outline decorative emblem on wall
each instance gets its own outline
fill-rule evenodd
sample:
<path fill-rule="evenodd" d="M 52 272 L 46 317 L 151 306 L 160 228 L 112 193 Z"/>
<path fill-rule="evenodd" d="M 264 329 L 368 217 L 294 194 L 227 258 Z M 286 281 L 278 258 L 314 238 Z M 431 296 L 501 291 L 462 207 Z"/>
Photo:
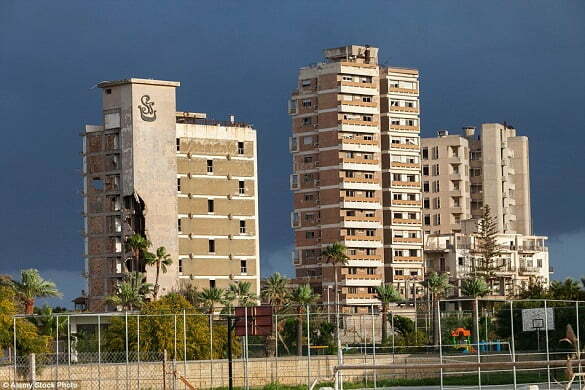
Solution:
<path fill-rule="evenodd" d="M 149 122 L 152 122 L 156 120 L 156 110 L 153 109 L 153 105 L 155 104 L 151 99 L 149 95 L 143 95 L 141 98 L 141 102 L 142 104 L 138 106 L 142 120 Z"/>

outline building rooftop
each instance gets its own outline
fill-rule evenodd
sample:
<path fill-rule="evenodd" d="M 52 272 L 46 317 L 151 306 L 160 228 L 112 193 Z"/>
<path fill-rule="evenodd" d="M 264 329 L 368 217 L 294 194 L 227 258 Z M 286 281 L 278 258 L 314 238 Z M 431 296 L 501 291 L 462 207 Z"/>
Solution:
<path fill-rule="evenodd" d="M 181 82 L 171 81 L 167 81 L 151 79 L 133 78 L 129 78 L 127 79 L 118 80 L 110 81 L 102 81 L 96 85 L 100 88 L 104 88 L 122 85 L 129 84 L 140 84 L 155 85 L 164 86 L 179 87 Z"/>

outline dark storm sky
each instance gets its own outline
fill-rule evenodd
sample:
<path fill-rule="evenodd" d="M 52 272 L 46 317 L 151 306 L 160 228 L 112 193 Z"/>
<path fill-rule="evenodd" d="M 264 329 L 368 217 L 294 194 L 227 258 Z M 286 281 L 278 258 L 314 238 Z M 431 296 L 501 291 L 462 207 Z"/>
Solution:
<path fill-rule="evenodd" d="M 462 125 L 506 120 L 530 138 L 534 232 L 547 235 L 557 278 L 585 275 L 584 151 L 585 147 L 585 1 L 319 1 L 99 2 L 80 1 L 30 2 L 1 0 L 0 5 L 0 116 L 1 120 L 0 189 L 0 273 L 16 274 L 23 267 L 35 267 L 59 283 L 66 296 L 63 305 L 82 288 L 82 239 L 80 158 L 82 125 L 100 123 L 99 92 L 91 87 L 101 80 L 140 77 L 182 81 L 177 93 L 178 110 L 206 112 L 216 119 L 232 114 L 255 125 L 259 138 L 261 240 L 263 273 L 291 270 L 289 256 L 292 240 L 289 218 L 291 199 L 288 188 L 290 161 L 287 145 L 291 124 L 285 108 L 300 66 L 321 60 L 321 49 L 349 44 L 370 44 L 380 48 L 380 60 L 396 66 L 417 67 L 421 72 L 423 135 L 430 136 L 438 129 L 458 130 Z"/>

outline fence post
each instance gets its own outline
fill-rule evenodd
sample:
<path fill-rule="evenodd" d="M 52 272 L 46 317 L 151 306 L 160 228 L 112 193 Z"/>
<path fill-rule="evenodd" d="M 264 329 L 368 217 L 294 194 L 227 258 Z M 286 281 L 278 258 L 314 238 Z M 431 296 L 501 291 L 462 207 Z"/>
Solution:
<path fill-rule="evenodd" d="M 549 343 L 548 336 L 549 338 L 548 325 L 548 316 L 547 301 L 545 298 L 544 303 L 544 310 L 545 326 L 546 346 L 547 368 L 547 380 L 548 384 L 547 385 L 549 390 L 551 389 L 550 364 L 549 365 L 550 359 Z"/>
<path fill-rule="evenodd" d="M 474 309 L 475 325 L 475 330 L 477 334 L 473 337 L 477 339 L 477 346 L 476 344 L 477 352 L 477 359 L 478 363 L 481 363 L 480 339 L 479 314 L 479 302 L 478 298 L 474 298 L 474 306 L 473 311 Z M 482 388 L 481 379 L 481 368 L 478 364 L 478 388 L 480 389 Z M 487 339 L 487 334 L 486 337 Z"/>
<path fill-rule="evenodd" d="M 309 305 L 306 306 L 307 328 L 307 385 L 307 389 L 310 389 L 311 385 L 310 378 L 310 354 L 311 356 L 310 349 L 311 346 L 310 341 L 310 309 Z"/>
<path fill-rule="evenodd" d="M 173 362 L 173 377 L 172 375 L 173 381 L 173 389 L 177 388 L 176 387 L 177 373 L 176 375 L 177 347 L 177 318 L 176 314 L 173 315 L 174 319 L 174 341 Z"/>
<path fill-rule="evenodd" d="M 511 331 L 511 344 L 510 349 L 511 347 L 512 361 L 516 363 L 515 346 L 514 324 L 513 307 L 513 302 L 514 301 L 510 300 L 510 309 Z M 514 364 L 513 369 L 513 378 L 514 390 L 518 389 L 517 388 L 517 376 L 516 367 Z"/>
<path fill-rule="evenodd" d="M 137 321 L 137 379 L 138 389 L 140 389 L 140 338 L 140 315 L 139 313 L 136 317 Z"/>
<path fill-rule="evenodd" d="M 71 382 L 71 337 L 70 339 L 71 334 L 70 319 L 71 315 L 67 315 L 67 336 L 68 356 L 68 381 Z"/>
<path fill-rule="evenodd" d="M 274 317 L 276 318 L 274 319 L 275 325 L 274 334 L 275 332 L 275 359 L 276 369 L 275 373 L 276 377 L 276 382 L 278 385 L 278 358 L 279 360 L 278 351 L 278 316 L 275 312 Z"/>
<path fill-rule="evenodd" d="M 213 309 L 209 315 L 210 335 L 210 377 L 211 381 L 210 388 L 213 388 L 213 336 Z"/>
<path fill-rule="evenodd" d="M 164 349 L 163 354 L 163 365 L 162 369 L 163 385 L 163 390 L 166 390 L 166 373 L 167 355 L 167 351 L 168 350 Z"/>
<path fill-rule="evenodd" d="M 97 322 L 98 326 L 97 332 L 98 340 L 98 390 L 101 390 L 101 316 L 98 314 Z"/>
<path fill-rule="evenodd" d="M 29 370 L 30 370 L 29 374 L 32 387 L 34 390 L 36 387 L 36 357 L 35 353 L 31 353 L 30 356 Z"/>
<path fill-rule="evenodd" d="M 248 307 L 244 307 L 245 332 L 244 345 L 244 354 L 245 358 L 244 363 L 244 386 L 246 390 L 248 390 L 249 389 L 248 384 L 249 386 L 248 379 L 248 325 Z"/>
<path fill-rule="evenodd" d="M 125 346 L 126 366 L 126 386 L 125 384 L 126 389 L 128 389 L 129 383 L 129 351 L 128 330 L 128 314 L 126 310 L 125 312 Z"/>
<path fill-rule="evenodd" d="M 186 311 L 187 310 L 183 309 L 183 339 L 184 367 L 184 376 L 187 381 L 187 352 L 186 331 Z M 185 383 L 185 388 L 186 390 L 187 386 Z"/>
<path fill-rule="evenodd" d="M 14 367 L 13 365 L 14 371 L 14 377 L 13 377 L 15 389 L 16 388 L 17 372 L 17 346 L 16 325 L 16 317 L 13 317 L 13 339 Z"/>
<path fill-rule="evenodd" d="M 372 338 L 373 360 L 373 364 L 376 365 L 376 347 L 375 326 L 375 319 L 374 310 L 374 306 L 372 303 L 371 307 L 372 329 Z M 374 389 L 378 388 L 377 387 L 377 370 L 375 369 L 374 368 L 373 373 Z"/>
<path fill-rule="evenodd" d="M 436 302 L 437 307 L 436 310 L 438 330 L 438 339 L 439 353 L 440 361 L 441 365 L 443 364 L 442 342 L 441 322 L 440 307 L 440 299 L 437 299 Z M 443 381 L 443 367 L 441 366 L 440 371 L 440 389 L 443 390 L 444 386 Z M 435 310 L 434 307 L 433 310 Z"/>
<path fill-rule="evenodd" d="M 59 379 L 59 317 L 57 314 L 56 319 L 56 360 L 55 381 L 55 386 L 57 385 L 56 384 Z"/>
<path fill-rule="evenodd" d="M 576 307 L 576 323 L 577 351 L 577 356 L 579 360 L 578 371 L 580 373 L 582 373 L 581 352 L 580 349 L 580 341 L 581 343 L 580 334 L 580 327 L 579 306 L 579 301 L 575 301 Z M 579 376 L 579 387 L 582 388 L 582 378 L 583 377 Z"/>

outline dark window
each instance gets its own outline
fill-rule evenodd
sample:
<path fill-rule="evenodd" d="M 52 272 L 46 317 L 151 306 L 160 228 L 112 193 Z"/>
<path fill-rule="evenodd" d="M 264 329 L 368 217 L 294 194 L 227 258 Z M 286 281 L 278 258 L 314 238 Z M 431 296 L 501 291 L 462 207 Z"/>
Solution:
<path fill-rule="evenodd" d="M 207 160 L 207 171 L 208 173 L 212 173 L 213 171 L 213 160 Z"/>
<path fill-rule="evenodd" d="M 241 268 L 241 272 L 242 274 L 246 274 L 247 272 L 247 262 L 245 260 L 241 260 L 240 264 Z"/>
<path fill-rule="evenodd" d="M 214 211 L 214 200 L 212 199 L 208 199 L 208 211 L 209 213 L 213 213 Z"/>
<path fill-rule="evenodd" d="M 181 219 L 178 219 L 177 222 L 178 231 L 180 232 L 182 231 L 181 224 Z"/>
<path fill-rule="evenodd" d="M 244 142 L 238 142 L 238 154 L 244 154 Z"/>
<path fill-rule="evenodd" d="M 180 151 L 180 140 L 178 137 L 176 140 L 176 150 L 179 151 Z"/>
<path fill-rule="evenodd" d="M 239 194 L 245 194 L 246 190 L 245 192 L 245 182 L 243 181 L 239 181 Z"/>
<path fill-rule="evenodd" d="M 216 286 L 216 281 L 214 280 L 210 280 L 209 282 L 210 288 L 215 288 Z"/>
<path fill-rule="evenodd" d="M 215 240 L 210 239 L 208 243 L 208 249 L 209 253 L 214 253 L 215 251 Z"/>
<path fill-rule="evenodd" d="M 246 221 L 244 220 L 240 220 L 239 225 L 240 233 L 242 234 L 246 233 Z"/>

